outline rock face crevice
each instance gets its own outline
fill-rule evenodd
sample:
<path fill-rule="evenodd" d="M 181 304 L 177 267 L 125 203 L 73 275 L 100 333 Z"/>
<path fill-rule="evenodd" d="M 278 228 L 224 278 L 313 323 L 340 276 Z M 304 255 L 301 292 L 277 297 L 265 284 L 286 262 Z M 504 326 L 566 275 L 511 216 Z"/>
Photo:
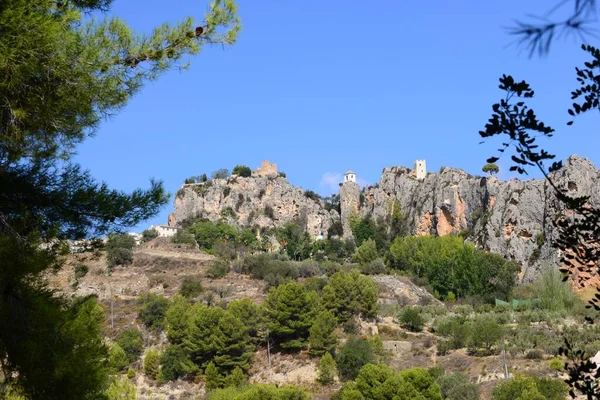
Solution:
<path fill-rule="evenodd" d="M 479 247 L 522 263 L 522 279 L 528 281 L 533 279 L 545 262 L 558 262 L 559 255 L 552 245 L 556 238 L 551 222 L 567 213 L 545 180 L 513 180 L 502 181 L 494 177 L 472 176 L 459 169 L 444 167 L 437 173 L 430 173 L 418 181 L 412 170 L 401 166 L 384 168 L 379 183 L 361 188 L 355 182 L 346 182 L 340 186 L 340 212 L 334 209 L 326 210 L 324 201 L 308 197 L 302 189 L 293 186 L 277 174 L 276 165 L 265 163 L 248 178 L 238 177 L 182 186 L 175 200 L 175 210 L 169 218 L 169 225 L 179 226 L 188 218 L 204 218 L 214 221 L 223 219 L 233 224 L 264 229 L 275 228 L 294 220 L 300 221 L 314 238 L 325 233 L 333 223 L 341 221 L 345 237 L 352 237 L 348 219 L 352 213 L 378 221 L 385 218 L 391 209 L 390 204 L 398 204 L 412 235 L 446 235 L 460 232 Z M 590 196 L 590 206 L 600 207 L 600 180 L 598 170 L 589 160 L 572 155 L 561 170 L 553 173 L 552 178 L 558 187 L 569 191 L 569 195 Z"/>

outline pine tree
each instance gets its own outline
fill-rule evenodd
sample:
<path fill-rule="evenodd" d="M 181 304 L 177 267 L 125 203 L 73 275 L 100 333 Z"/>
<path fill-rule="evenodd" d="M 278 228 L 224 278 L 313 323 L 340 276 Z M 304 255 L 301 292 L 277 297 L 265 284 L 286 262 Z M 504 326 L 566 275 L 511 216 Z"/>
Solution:
<path fill-rule="evenodd" d="M 224 386 L 224 379 L 215 365 L 212 361 L 207 364 L 204 373 L 204 381 L 207 389 L 211 390 L 212 389 L 216 389 Z"/>
<path fill-rule="evenodd" d="M 274 338 L 281 347 L 285 349 L 300 349 L 305 347 L 308 343 L 309 331 L 315 320 L 316 316 L 320 310 L 320 302 L 317 293 L 294 281 L 291 281 L 275 288 L 270 289 L 266 302 L 266 311 L 268 316 L 270 336 Z"/>
<path fill-rule="evenodd" d="M 326 352 L 322 357 L 319 364 L 318 371 L 318 376 L 317 381 L 324 385 L 329 385 L 333 383 L 337 374 L 337 368 L 336 363 L 330 352 Z"/>
<path fill-rule="evenodd" d="M 240 367 L 236 367 L 230 375 L 229 375 L 225 378 L 225 382 L 226 386 L 238 387 L 242 386 L 247 383 L 247 377 L 246 375 Z"/>
<path fill-rule="evenodd" d="M 167 337 L 171 344 L 181 344 L 185 337 L 192 315 L 192 308 L 187 300 L 183 296 L 179 295 L 174 296 L 173 300 L 168 309 L 165 316 L 167 328 Z"/>
<path fill-rule="evenodd" d="M 41 276 L 60 267 L 65 240 L 99 236 L 133 226 L 154 215 L 169 200 L 161 183 L 153 181 L 147 190 L 137 190 L 130 194 L 112 190 L 91 178 L 91 174 L 71 162 L 76 146 L 92 134 L 102 120 L 123 108 L 131 97 L 147 83 L 172 68 L 181 66 L 182 57 L 196 53 L 206 44 L 232 44 L 240 27 L 233 0 L 216 0 L 212 4 L 202 26 L 196 27 L 191 18 L 175 26 L 163 25 L 149 35 L 138 34 L 116 17 L 103 18 L 101 12 L 110 8 L 112 0 L 10 0 L 0 2 L 0 72 L 0 129 L 0 261 L 0 321 L 11 329 L 0 329 L 0 357 L 7 384 L 22 391 L 26 398 L 87 400 L 98 398 L 108 385 L 105 363 L 107 352 L 93 308 L 87 301 L 65 299 L 48 289 Z M 84 14 L 92 13 L 96 19 L 87 18 Z"/>
<path fill-rule="evenodd" d="M 334 331 L 337 326 L 337 321 L 334 315 L 329 311 L 323 311 L 318 314 L 314 323 L 310 329 L 309 343 L 310 347 L 310 353 L 316 355 L 321 355 L 326 352 L 333 353 L 337 345 L 338 339 Z"/>
<path fill-rule="evenodd" d="M 149 349 L 146 353 L 144 360 L 144 371 L 147 376 L 152 379 L 157 379 L 159 375 L 160 371 L 160 356 L 158 351 L 154 349 Z"/>

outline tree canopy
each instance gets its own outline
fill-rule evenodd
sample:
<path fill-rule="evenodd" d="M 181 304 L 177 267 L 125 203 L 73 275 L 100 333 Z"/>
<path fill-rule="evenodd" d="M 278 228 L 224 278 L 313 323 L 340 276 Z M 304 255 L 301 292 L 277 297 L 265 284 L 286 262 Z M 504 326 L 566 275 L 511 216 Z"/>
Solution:
<path fill-rule="evenodd" d="M 61 267 L 59 255 L 65 252 L 64 240 L 97 236 L 135 225 L 155 214 L 169 199 L 160 182 L 151 181 L 149 188 L 128 193 L 110 189 L 107 184 L 96 182 L 90 174 L 71 160 L 77 145 L 93 134 L 102 120 L 120 111 L 142 87 L 169 69 L 186 67 L 186 57 L 198 53 L 204 45 L 234 43 L 240 27 L 235 3 L 231 0 L 214 0 L 201 25 L 196 25 L 190 17 L 173 26 L 165 23 L 148 35 L 136 33 L 122 20 L 101 13 L 110 9 L 111 0 L 8 0 L 0 4 L 0 109 L 0 275 L 0 318 L 12 327 L 0 331 L 0 354 L 2 373 L 10 385 L 27 397 L 50 399 L 97 399 L 109 385 L 104 372 L 107 353 L 94 317 L 79 322 L 90 303 L 63 299 L 48 289 L 40 277 L 45 270 Z M 87 11 L 96 11 L 98 18 L 90 19 Z"/>

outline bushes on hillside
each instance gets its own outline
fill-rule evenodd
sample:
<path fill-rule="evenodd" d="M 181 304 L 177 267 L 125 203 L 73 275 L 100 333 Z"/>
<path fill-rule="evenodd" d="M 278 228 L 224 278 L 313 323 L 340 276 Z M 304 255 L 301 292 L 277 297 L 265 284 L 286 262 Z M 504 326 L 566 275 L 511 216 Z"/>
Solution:
<path fill-rule="evenodd" d="M 362 265 L 367 265 L 378 257 L 377 248 L 374 240 L 369 238 L 362 243 L 356 250 L 353 256 L 354 261 Z"/>
<path fill-rule="evenodd" d="M 407 369 L 398 373 L 394 371 L 385 364 L 367 364 L 361 368 L 356 378 L 356 382 L 350 382 L 345 384 L 333 397 L 334 400 L 369 399 L 392 399 L 407 400 L 411 399 L 434 400 L 443 400 L 440 386 L 436 383 L 433 376 L 424 368 L 415 368 Z"/>
<path fill-rule="evenodd" d="M 231 387 L 223 389 L 218 389 L 208 394 L 208 400 L 293 400 L 310 400 L 311 396 L 303 388 L 290 385 L 281 386 L 253 384 L 240 387 Z"/>
<path fill-rule="evenodd" d="M 235 272 L 247 274 L 251 276 L 252 278 L 265 280 L 271 286 L 277 286 L 288 281 L 297 279 L 299 275 L 298 266 L 296 263 L 285 261 L 278 259 L 276 255 L 267 254 L 250 255 L 245 257 L 241 265 L 241 269 Z"/>
<path fill-rule="evenodd" d="M 341 378 L 345 380 L 352 380 L 356 378 L 362 367 L 375 361 L 375 355 L 373 354 L 373 350 L 369 342 L 361 338 L 350 338 L 340 349 L 336 358 L 338 370 Z"/>
<path fill-rule="evenodd" d="M 335 331 L 337 324 L 335 317 L 330 311 L 325 310 L 319 313 L 316 318 L 310 329 L 309 339 L 310 353 L 316 355 L 321 355 L 327 352 L 332 353 L 336 348 L 338 340 Z"/>
<path fill-rule="evenodd" d="M 142 333 L 137 329 L 133 328 L 129 328 L 122 331 L 118 334 L 116 338 L 116 342 L 124 351 L 127 356 L 127 359 L 130 364 L 138 360 L 142 352 L 144 344 Z"/>
<path fill-rule="evenodd" d="M 190 299 L 194 298 L 200 295 L 203 290 L 201 280 L 197 277 L 189 276 L 184 278 L 182 282 L 180 287 L 179 292 L 183 297 Z"/>
<path fill-rule="evenodd" d="M 426 278 L 432 288 L 445 298 L 450 292 L 460 297 L 471 296 L 481 296 L 493 299 L 494 297 L 507 298 L 514 285 L 519 266 L 513 262 L 507 261 L 500 255 L 477 250 L 470 244 L 464 242 L 461 237 L 452 235 L 442 237 L 424 236 L 402 237 L 396 238 L 390 248 L 390 259 L 394 268 L 410 272 L 419 277 Z"/>
<path fill-rule="evenodd" d="M 158 231 L 155 229 L 147 229 L 142 232 L 142 242 L 147 242 L 154 239 L 158 237 L 159 235 Z"/>
<path fill-rule="evenodd" d="M 447 400 L 480 400 L 480 391 L 478 385 L 471 383 L 467 375 L 460 373 L 453 373 L 455 374 L 443 375 L 437 378 L 436 381 L 440 386 L 443 398 Z"/>
<path fill-rule="evenodd" d="M 139 299 L 140 306 L 139 317 L 147 328 L 155 330 L 162 330 L 164 327 L 165 315 L 169 306 L 169 300 L 163 297 L 155 294 L 147 294 Z"/>
<path fill-rule="evenodd" d="M 493 400 L 535 400 L 539 399 L 554 400 L 565 400 L 568 390 L 566 384 L 559 380 L 548 379 L 525 375 L 518 375 L 509 380 L 503 381 L 494 387 L 492 394 Z"/>

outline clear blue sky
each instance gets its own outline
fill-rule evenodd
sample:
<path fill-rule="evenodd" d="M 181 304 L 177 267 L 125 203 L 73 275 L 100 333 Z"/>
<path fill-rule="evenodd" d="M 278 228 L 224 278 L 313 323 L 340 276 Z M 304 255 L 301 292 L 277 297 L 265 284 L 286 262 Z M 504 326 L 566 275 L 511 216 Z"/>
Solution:
<path fill-rule="evenodd" d="M 539 117 L 558 131 L 545 147 L 563 159 L 572 153 L 587 157 L 600 166 L 597 115 L 588 115 L 577 120 L 573 127 L 565 127 L 571 92 L 576 86 L 574 68 L 586 58 L 574 38 L 556 42 L 548 58 L 532 58 L 508 44 L 513 40 L 504 29 L 514 18 L 548 9 L 548 1 L 432 1 L 238 0 L 243 26 L 238 43 L 229 49 L 209 48 L 193 58 L 190 71 L 173 71 L 145 87 L 119 114 L 102 124 L 95 137 L 82 144 L 75 159 L 91 171 L 94 177 L 124 191 L 147 186 L 150 177 L 163 180 L 167 190 L 174 194 L 186 177 L 243 164 L 256 169 L 264 159 L 278 164 L 291 183 L 327 195 L 332 193 L 331 177 L 353 168 L 362 182 L 377 183 L 383 167 L 397 165 L 412 166 L 414 159 L 426 159 L 429 171 L 437 172 L 441 166 L 454 166 L 476 175 L 497 145 L 481 145 L 478 133 L 491 115 L 491 105 L 499 99 L 498 78 L 504 73 L 526 80 L 535 88 L 537 98 L 532 104 Z M 128 21 L 134 29 L 146 32 L 164 21 L 173 22 L 190 15 L 200 20 L 207 8 L 204 0 L 143 1 L 139 0 L 115 0 L 111 13 Z M 137 227 L 138 231 L 151 224 L 164 223 L 173 207 L 172 201 L 157 217 Z M 511 177 L 504 171 L 501 178 Z"/>

